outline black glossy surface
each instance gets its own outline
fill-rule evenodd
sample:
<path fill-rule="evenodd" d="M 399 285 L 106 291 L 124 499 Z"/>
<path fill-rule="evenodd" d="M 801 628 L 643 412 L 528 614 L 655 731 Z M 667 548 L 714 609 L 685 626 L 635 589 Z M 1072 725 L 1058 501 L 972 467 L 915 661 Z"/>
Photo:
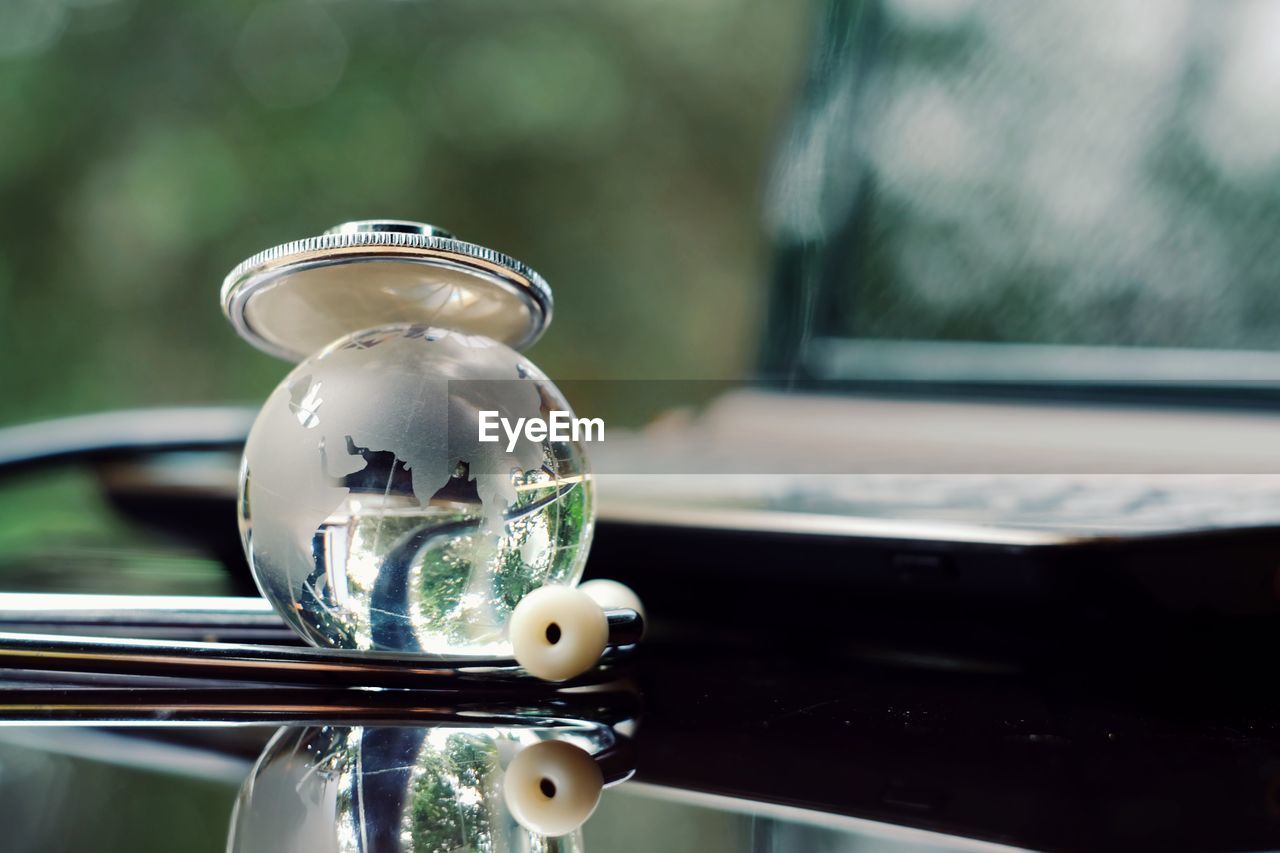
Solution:
<path fill-rule="evenodd" d="M 67 690 L 44 688 L 9 690 L 2 716 L 92 720 L 219 721 L 275 726 L 284 723 L 428 725 L 565 719 L 639 721 L 625 768 L 612 756 L 609 778 L 625 778 L 634 762 L 636 780 L 674 790 L 711 793 L 1030 847 L 1059 850 L 1273 849 L 1280 845 L 1280 695 L 1248 659 L 1224 673 L 1202 668 L 1196 674 L 1121 666 L 1046 670 L 979 668 L 957 660 L 910 666 L 853 654 L 798 653 L 796 643 L 766 649 L 748 644 L 693 645 L 657 638 L 641 654 L 633 679 L 603 693 L 524 697 L 296 689 Z M 218 744 L 217 732 L 183 731 L 178 737 L 194 745 Z"/>
<path fill-rule="evenodd" d="M 670 647 L 648 650 L 641 680 L 646 711 L 637 740 L 638 779 L 1047 849 L 1270 849 L 1280 845 L 1280 701 L 1259 670 L 1252 679 L 1262 690 L 1239 690 L 1215 678 L 1150 678 L 1142 671 L 1032 673 L 956 671 L 893 667 L 845 659 L 800 658 L 787 652 L 719 654 Z"/>

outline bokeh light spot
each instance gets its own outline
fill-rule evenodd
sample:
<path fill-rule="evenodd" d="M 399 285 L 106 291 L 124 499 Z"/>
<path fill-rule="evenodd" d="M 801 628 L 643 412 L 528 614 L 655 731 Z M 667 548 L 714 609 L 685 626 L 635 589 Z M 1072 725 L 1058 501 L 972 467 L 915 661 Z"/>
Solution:
<path fill-rule="evenodd" d="M 330 94 L 341 80 L 346 66 L 348 51 L 347 38 L 331 16 L 318 4 L 297 0 L 282 0 L 258 6 L 246 21 L 234 49 L 235 68 L 246 88 L 263 105 L 274 108 L 291 108 L 317 102 Z"/>
<path fill-rule="evenodd" d="M 67 14 L 66 6 L 58 0 L 3 0 L 0 4 L 0 59 L 17 58 L 39 54 L 53 44 L 65 26 Z"/>

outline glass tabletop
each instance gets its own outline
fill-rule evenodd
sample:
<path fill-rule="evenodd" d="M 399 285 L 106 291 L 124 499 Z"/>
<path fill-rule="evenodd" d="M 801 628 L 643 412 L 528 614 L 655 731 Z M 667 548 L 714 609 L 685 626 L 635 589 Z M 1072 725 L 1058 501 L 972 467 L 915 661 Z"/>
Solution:
<path fill-rule="evenodd" d="M 1101 674 L 1040 673 L 961 661 L 894 660 L 866 652 L 700 648 L 662 641 L 652 646 L 615 683 L 484 699 L 463 691 L 338 689 L 141 681 L 74 685 L 9 679 L 0 711 L 0 805 L 10 850 L 358 850 L 855 851 L 1033 849 L 1272 849 L 1280 842 L 1280 721 L 1270 691 L 1230 691 L 1191 678 L 1180 684 Z"/>

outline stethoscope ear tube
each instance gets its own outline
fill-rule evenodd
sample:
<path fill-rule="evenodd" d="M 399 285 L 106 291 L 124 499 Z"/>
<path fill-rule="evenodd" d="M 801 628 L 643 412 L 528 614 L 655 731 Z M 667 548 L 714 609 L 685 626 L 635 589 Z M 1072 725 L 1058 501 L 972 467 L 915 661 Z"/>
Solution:
<path fill-rule="evenodd" d="M 166 628 L 188 636 L 195 627 L 215 635 L 220 627 L 250 624 L 264 630 L 271 619 L 280 624 L 265 601 L 254 599 L 195 599 L 185 602 L 175 597 L 117 596 L 33 596 L 0 593 L 0 663 L 4 669 L 272 683 L 310 686 L 445 689 L 476 684 L 508 683 L 514 686 L 542 683 L 510 658 L 473 658 L 366 651 L 331 650 L 295 645 L 189 641 L 163 638 Z M 608 635 L 599 665 L 563 682 L 564 686 L 604 682 L 616 678 L 616 667 L 629 657 L 643 629 L 643 620 L 634 610 L 603 610 Z M 103 624 L 113 631 L 129 630 L 130 625 L 144 626 L 153 633 L 151 638 L 93 636 Z"/>

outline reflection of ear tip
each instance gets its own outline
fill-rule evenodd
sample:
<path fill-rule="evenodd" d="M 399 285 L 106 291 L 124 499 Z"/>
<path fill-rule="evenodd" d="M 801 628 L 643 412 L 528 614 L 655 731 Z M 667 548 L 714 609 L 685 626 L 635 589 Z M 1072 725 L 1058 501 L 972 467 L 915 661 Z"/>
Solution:
<path fill-rule="evenodd" d="M 508 767 L 503 780 L 503 794 L 510 812 L 517 822 L 534 833 L 549 836 L 561 836 L 575 831 L 591 816 L 598 804 L 603 786 L 603 776 L 598 765 L 586 751 L 565 741 L 549 740 L 529 746 L 517 754 Z"/>

